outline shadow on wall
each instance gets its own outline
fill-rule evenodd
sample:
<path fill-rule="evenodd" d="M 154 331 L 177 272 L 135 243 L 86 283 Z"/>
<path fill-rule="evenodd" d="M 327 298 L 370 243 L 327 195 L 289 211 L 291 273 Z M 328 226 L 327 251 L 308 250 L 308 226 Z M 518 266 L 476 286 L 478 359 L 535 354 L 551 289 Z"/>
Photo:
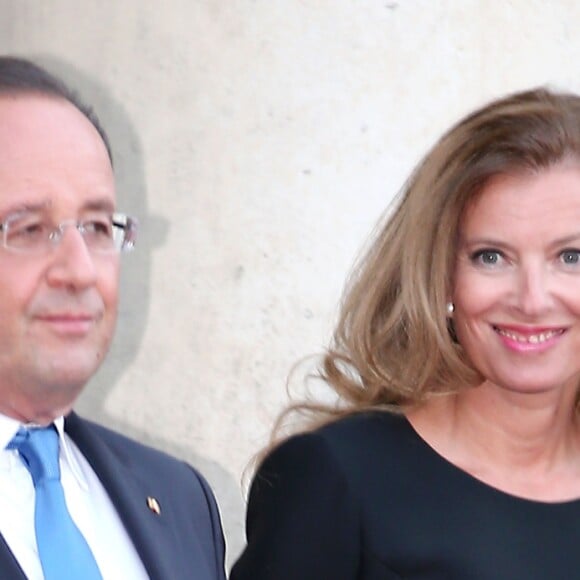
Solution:
<path fill-rule="evenodd" d="M 187 446 L 176 446 L 156 434 L 140 430 L 107 414 L 104 405 L 108 395 L 124 372 L 134 361 L 139 350 L 149 316 L 151 265 L 153 251 L 164 243 L 170 224 L 162 217 L 152 215 L 148 212 L 143 152 L 140 139 L 122 103 L 115 101 L 104 86 L 91 77 L 67 63 L 51 56 L 39 55 L 31 58 L 56 74 L 77 91 L 81 98 L 93 107 L 108 134 L 113 152 L 119 209 L 137 217 L 141 224 L 136 251 L 122 259 L 121 300 L 115 340 L 105 363 L 83 394 L 76 407 L 81 414 L 144 443 L 165 451 L 186 461 L 197 468 L 208 478 L 218 497 L 226 536 L 233 538 L 228 543 L 230 560 L 241 550 L 240 521 L 243 508 L 238 482 L 219 464 L 200 455 Z"/>

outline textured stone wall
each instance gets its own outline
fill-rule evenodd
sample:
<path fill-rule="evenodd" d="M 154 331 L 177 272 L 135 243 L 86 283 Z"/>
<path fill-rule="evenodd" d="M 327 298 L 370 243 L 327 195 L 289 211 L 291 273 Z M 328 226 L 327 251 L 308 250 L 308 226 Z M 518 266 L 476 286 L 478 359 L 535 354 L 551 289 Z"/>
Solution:
<path fill-rule="evenodd" d="M 253 453 L 265 444 L 274 417 L 287 401 L 285 382 L 290 367 L 302 356 L 318 352 L 328 341 L 343 282 L 353 260 L 375 222 L 422 153 L 448 125 L 470 109 L 499 94 L 537 84 L 580 90 L 580 3 L 575 0 L 504 0 L 194 0 L 0 0 L 0 51 L 34 57 L 69 80 L 96 108 L 113 138 L 121 208 L 139 215 L 142 226 L 138 251 L 125 258 L 121 317 L 117 341 L 107 363 L 79 403 L 81 412 L 200 466 L 214 487 L 222 509 L 231 563 L 243 545 L 244 492 L 240 478 Z"/>

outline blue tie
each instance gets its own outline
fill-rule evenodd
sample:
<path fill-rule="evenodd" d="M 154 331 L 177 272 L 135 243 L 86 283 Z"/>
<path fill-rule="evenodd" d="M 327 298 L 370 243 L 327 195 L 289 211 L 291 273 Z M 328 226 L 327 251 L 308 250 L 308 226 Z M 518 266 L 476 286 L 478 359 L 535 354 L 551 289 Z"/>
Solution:
<path fill-rule="evenodd" d="M 53 426 L 44 428 L 20 429 L 9 444 L 7 449 L 17 449 L 23 462 L 31 474 L 35 489 L 35 529 L 39 556 L 45 580 L 102 580 L 98 566 L 86 541 L 72 519 L 67 509 L 63 490 L 60 480 L 60 471 L 58 459 L 59 447 L 58 435 Z"/>

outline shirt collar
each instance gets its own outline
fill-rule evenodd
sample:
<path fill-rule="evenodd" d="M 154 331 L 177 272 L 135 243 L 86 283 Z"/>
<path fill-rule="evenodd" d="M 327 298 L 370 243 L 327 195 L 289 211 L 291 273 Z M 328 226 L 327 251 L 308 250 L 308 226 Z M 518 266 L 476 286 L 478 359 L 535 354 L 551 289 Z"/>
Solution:
<path fill-rule="evenodd" d="M 19 421 L 4 415 L 0 413 L 0 449 L 4 450 L 8 444 L 12 439 L 17 432 L 21 425 Z"/>
<path fill-rule="evenodd" d="M 61 461 L 66 462 L 75 480 L 83 491 L 88 491 L 89 487 L 78 460 L 75 455 L 72 442 L 69 437 L 65 435 L 64 426 L 64 417 L 60 416 L 53 421 L 59 437 Z M 6 447 L 21 426 L 32 426 L 29 424 L 24 424 L 19 421 L 7 416 L 0 414 L 0 449 L 6 449 Z"/>
<path fill-rule="evenodd" d="M 53 421 L 59 435 L 61 454 L 68 464 L 75 479 L 83 491 L 88 491 L 89 488 L 88 483 L 84 475 L 74 452 L 71 439 L 65 435 L 64 426 L 64 417 L 61 416 Z"/>

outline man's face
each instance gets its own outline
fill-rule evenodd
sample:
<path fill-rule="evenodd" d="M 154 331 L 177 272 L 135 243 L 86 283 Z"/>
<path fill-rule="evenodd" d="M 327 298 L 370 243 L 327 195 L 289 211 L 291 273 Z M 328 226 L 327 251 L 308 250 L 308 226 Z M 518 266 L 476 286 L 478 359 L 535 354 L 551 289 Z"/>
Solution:
<path fill-rule="evenodd" d="M 41 255 L 16 252 L 0 246 L 0 412 L 21 420 L 42 423 L 68 411 L 82 387 L 102 362 L 112 338 L 116 317 L 118 294 L 119 258 L 117 254 L 90 254 L 77 228 L 66 227 L 60 243 Z M 114 177 L 105 146 L 93 125 L 74 107 L 64 100 L 31 94 L 12 96 L 0 95 L 0 223 L 15 212 L 29 207 L 38 208 L 52 224 L 87 219 L 95 210 L 111 212 L 115 209 Z"/>

